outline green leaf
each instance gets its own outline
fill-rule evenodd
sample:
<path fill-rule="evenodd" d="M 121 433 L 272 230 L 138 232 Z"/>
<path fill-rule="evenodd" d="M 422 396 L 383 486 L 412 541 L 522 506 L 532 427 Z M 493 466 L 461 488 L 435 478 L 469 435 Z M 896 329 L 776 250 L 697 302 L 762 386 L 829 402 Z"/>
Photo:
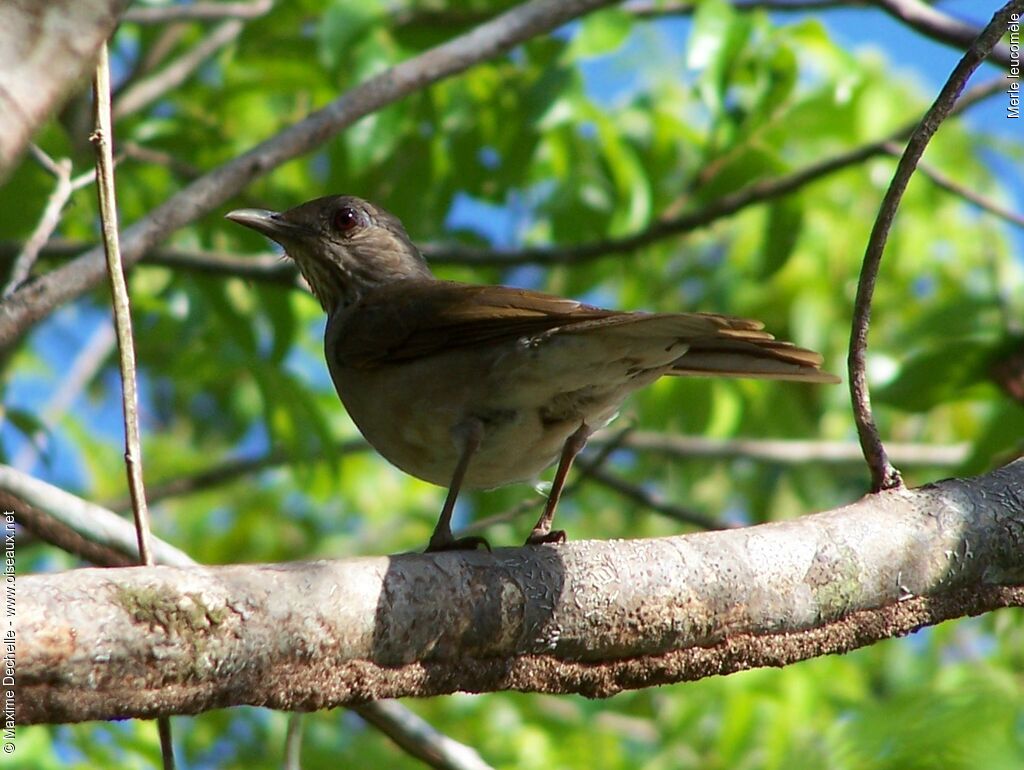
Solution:
<path fill-rule="evenodd" d="M 737 14 L 730 4 L 719 0 L 713 0 L 700 4 L 694 16 L 686 63 L 688 68 L 699 72 L 697 86 L 703 100 L 716 115 L 723 111 L 732 68 L 749 41 L 751 30 L 751 23 L 745 16 Z"/>
<path fill-rule="evenodd" d="M 964 389 L 985 379 L 986 365 L 992 353 L 992 343 L 990 339 L 968 338 L 949 338 L 941 344 L 910 356 L 902 365 L 900 373 L 893 382 L 873 392 L 873 399 L 913 412 L 922 412 L 940 404 L 957 399 L 963 394 Z"/>
<path fill-rule="evenodd" d="M 335 0 L 325 10 L 317 28 L 317 49 L 320 60 L 324 67 L 331 70 L 337 69 L 347 56 L 354 43 L 382 17 L 384 10 L 378 0 L 361 0 L 357 3 L 346 0 Z"/>
<path fill-rule="evenodd" d="M 633 23 L 631 15 L 621 9 L 611 9 L 587 16 L 580 25 L 567 51 L 568 60 L 580 60 L 610 54 L 620 48 L 630 33 Z"/>
<path fill-rule="evenodd" d="M 799 240 L 803 224 L 804 210 L 798 197 L 791 196 L 771 204 L 768 210 L 764 233 L 764 250 L 759 278 L 768 279 L 785 265 Z"/>

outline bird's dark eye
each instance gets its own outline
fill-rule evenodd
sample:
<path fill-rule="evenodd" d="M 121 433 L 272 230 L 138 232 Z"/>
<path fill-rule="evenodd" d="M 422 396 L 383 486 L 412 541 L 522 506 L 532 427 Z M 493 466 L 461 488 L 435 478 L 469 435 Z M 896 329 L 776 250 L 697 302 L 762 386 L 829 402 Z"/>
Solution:
<path fill-rule="evenodd" d="M 350 206 L 343 206 L 335 212 L 333 219 L 333 224 L 335 228 L 339 233 L 346 234 L 350 232 L 360 225 L 361 221 L 359 211 Z"/>

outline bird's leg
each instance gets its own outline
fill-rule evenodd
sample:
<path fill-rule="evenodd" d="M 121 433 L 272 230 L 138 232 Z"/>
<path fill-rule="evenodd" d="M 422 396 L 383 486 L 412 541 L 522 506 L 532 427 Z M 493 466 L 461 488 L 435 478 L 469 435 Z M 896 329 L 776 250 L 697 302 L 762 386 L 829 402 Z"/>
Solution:
<path fill-rule="evenodd" d="M 483 439 L 484 427 L 481 421 L 475 418 L 470 418 L 455 427 L 452 432 L 453 438 L 460 450 L 460 455 L 449 486 L 449 490 L 441 513 L 425 552 L 432 552 L 448 550 L 472 550 L 482 545 L 490 551 L 490 547 L 485 538 L 478 536 L 471 536 L 455 539 L 451 530 L 451 519 L 457 498 L 472 456 L 479 448 Z"/>
<path fill-rule="evenodd" d="M 526 545 L 547 543 L 564 542 L 566 538 L 564 530 L 551 530 L 553 518 L 567 477 L 575 458 L 585 446 L 592 432 L 590 428 L 585 422 L 581 422 L 579 428 L 566 439 L 544 511 L 526 541 Z"/>

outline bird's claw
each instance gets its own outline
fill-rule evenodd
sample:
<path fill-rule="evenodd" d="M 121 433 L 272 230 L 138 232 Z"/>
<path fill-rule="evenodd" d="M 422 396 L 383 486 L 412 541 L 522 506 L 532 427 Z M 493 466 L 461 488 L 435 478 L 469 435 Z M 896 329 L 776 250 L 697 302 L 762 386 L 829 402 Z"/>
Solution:
<path fill-rule="evenodd" d="M 484 537 L 478 536 L 468 536 L 456 538 L 450 536 L 446 538 L 432 538 L 424 552 L 427 553 L 462 550 L 475 550 L 482 545 L 489 552 L 492 550 L 488 542 Z"/>
<path fill-rule="evenodd" d="M 525 545 L 558 544 L 566 541 L 566 534 L 564 530 L 550 530 L 546 531 L 535 528 L 525 541 Z"/>

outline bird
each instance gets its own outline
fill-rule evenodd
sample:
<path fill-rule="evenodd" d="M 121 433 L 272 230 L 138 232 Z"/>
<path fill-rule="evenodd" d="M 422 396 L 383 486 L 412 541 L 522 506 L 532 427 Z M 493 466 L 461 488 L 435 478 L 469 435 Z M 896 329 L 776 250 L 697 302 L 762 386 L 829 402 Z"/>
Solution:
<path fill-rule="evenodd" d="M 665 375 L 747 377 L 830 384 L 839 379 L 821 369 L 822 355 L 775 338 L 756 320 L 702 312 L 658 313 L 611 310 L 532 290 L 437 279 L 396 215 L 351 194 L 316 198 L 283 212 L 244 208 L 227 213 L 225 218 L 256 231 L 280 245 L 296 265 L 326 313 L 325 358 L 337 394 L 362 435 L 383 457 L 408 474 L 449 489 L 426 552 L 491 547 L 482 536 L 453 537 L 451 521 L 458 494 L 465 488 L 492 488 L 532 479 L 557 461 L 557 468 L 542 514 L 527 538 L 526 545 L 556 544 L 565 540 L 565 531 L 553 529 L 553 519 L 570 467 L 592 433 L 612 420 L 628 395 Z"/>

